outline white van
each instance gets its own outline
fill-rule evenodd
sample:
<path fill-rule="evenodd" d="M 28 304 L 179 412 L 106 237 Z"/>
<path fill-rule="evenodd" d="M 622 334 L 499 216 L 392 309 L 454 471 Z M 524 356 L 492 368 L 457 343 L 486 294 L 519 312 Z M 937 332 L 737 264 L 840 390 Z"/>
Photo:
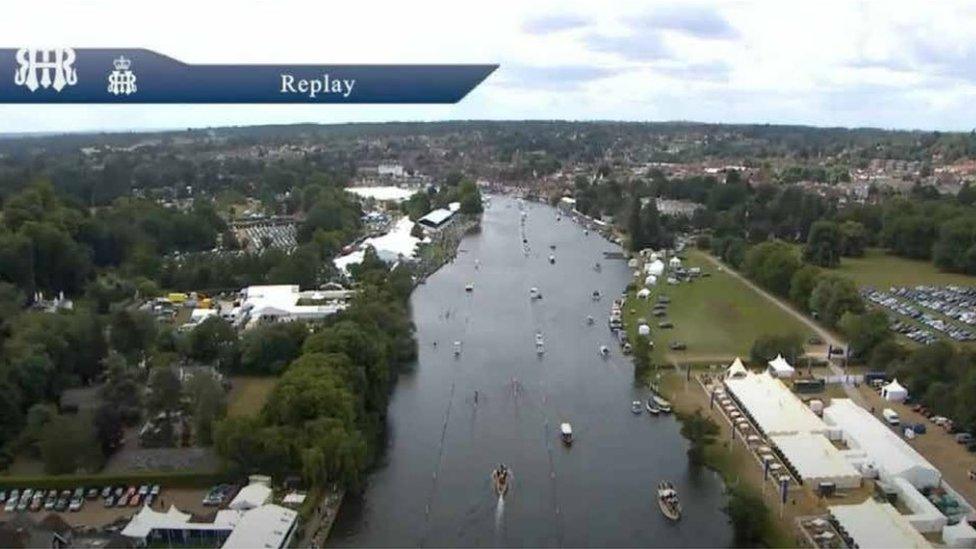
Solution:
<path fill-rule="evenodd" d="M 889 408 L 885 408 L 882 412 L 882 414 L 887 423 L 890 425 L 896 426 L 900 424 L 900 419 L 898 414 L 893 410 Z"/>

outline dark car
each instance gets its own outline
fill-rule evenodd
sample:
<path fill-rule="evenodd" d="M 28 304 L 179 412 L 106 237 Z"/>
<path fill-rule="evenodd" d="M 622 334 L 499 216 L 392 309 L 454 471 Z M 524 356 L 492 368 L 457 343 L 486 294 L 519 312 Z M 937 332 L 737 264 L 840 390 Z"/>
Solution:
<path fill-rule="evenodd" d="M 681 350 L 686 350 L 687 347 L 685 343 L 681 342 L 672 342 L 669 344 L 669 348 L 676 351 Z"/>

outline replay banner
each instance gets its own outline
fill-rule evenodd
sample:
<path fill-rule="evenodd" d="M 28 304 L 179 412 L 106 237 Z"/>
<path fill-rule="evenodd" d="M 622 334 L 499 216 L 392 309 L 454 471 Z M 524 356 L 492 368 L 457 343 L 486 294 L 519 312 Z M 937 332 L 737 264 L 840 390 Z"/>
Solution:
<path fill-rule="evenodd" d="M 495 70 L 499 65 L 255 65 L 238 64 L 190 65 L 146 49 L 59 48 L 47 49 L 0 49 L 0 103 L 304 103 L 347 104 L 446 104 L 458 102 Z"/>

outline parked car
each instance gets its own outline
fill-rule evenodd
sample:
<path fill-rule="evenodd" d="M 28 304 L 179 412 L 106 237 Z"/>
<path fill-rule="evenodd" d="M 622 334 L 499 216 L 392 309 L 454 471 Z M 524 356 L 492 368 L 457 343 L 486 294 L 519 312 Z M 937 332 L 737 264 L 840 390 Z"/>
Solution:
<path fill-rule="evenodd" d="M 151 487 L 150 494 L 154 496 L 158 496 L 159 495 L 161 490 L 161 486 L 157 484 L 156 484 Z"/>
<path fill-rule="evenodd" d="M 32 498 L 29 508 L 30 511 L 35 512 L 39 511 L 43 508 L 44 502 L 44 496 L 43 492 L 39 491 L 34 494 Z"/>
<path fill-rule="evenodd" d="M 150 487 L 147 485 L 140 485 L 138 489 L 138 493 L 140 496 L 144 496 L 149 493 Z"/>
<path fill-rule="evenodd" d="M 129 500 L 129 506 L 131 507 L 135 507 L 139 506 L 141 500 L 141 496 L 137 493 L 131 496 Z"/>
<path fill-rule="evenodd" d="M 111 486 L 106 486 L 102 488 L 101 492 L 101 496 L 103 499 L 106 498 L 110 497 L 112 494 L 113 490 Z"/>
<path fill-rule="evenodd" d="M 4 507 L 4 512 L 13 512 L 16 508 L 19 501 L 19 498 L 15 496 L 11 496 L 7 501 Z"/>
<path fill-rule="evenodd" d="M 104 498 L 104 507 L 109 508 L 113 507 L 115 504 L 116 499 L 114 495 L 109 495 L 108 497 Z"/>
<path fill-rule="evenodd" d="M 90 500 L 95 499 L 99 497 L 99 492 L 98 488 L 94 487 L 90 487 L 86 492 L 86 499 Z"/>
<path fill-rule="evenodd" d="M 76 498 L 71 499 L 69 506 L 69 512 L 76 512 L 80 511 L 84 503 L 84 498 Z"/>
<path fill-rule="evenodd" d="M 973 441 L 973 437 L 970 433 L 966 432 L 962 432 L 955 435 L 955 439 L 957 443 L 962 444 L 967 444 Z"/>

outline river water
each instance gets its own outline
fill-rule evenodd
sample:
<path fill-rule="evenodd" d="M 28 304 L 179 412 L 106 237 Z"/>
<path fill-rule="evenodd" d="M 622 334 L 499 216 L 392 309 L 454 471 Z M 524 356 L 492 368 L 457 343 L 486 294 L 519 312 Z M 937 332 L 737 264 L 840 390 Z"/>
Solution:
<path fill-rule="evenodd" d="M 524 229 L 520 221 L 520 204 L 513 199 L 496 195 L 483 217 L 481 232 L 463 239 L 456 261 L 441 269 L 415 290 L 411 299 L 420 355 L 415 369 L 401 375 L 390 404 L 388 446 L 362 497 L 347 497 L 328 544 L 342 546 L 727 546 L 731 540 L 720 479 L 711 472 L 689 469 L 685 454 L 687 446 L 673 417 L 632 414 L 630 402 L 648 395 L 634 384 L 632 364 L 614 344 L 606 323 L 610 303 L 630 280 L 624 261 L 604 259 L 603 252 L 619 248 L 567 219 L 557 220 L 556 209 L 527 202 Z M 673 481 L 686 509 L 680 523 L 667 522 L 656 505 L 656 485 L 661 478 Z M 502 461 L 513 470 L 513 486 L 503 501 L 491 491 L 490 470 Z M 559 424 L 571 421 L 576 441 L 568 448 L 559 441 Z M 544 334 L 545 354 L 536 356 L 535 332 Z M 597 355 L 603 343 L 612 349 L 608 360 Z M 530 300 L 531 287 L 538 287 L 544 299 Z M 455 358 L 452 342 L 461 341 L 462 353 Z M 602 292 L 602 301 L 591 300 L 593 289 Z M 522 231 L 531 249 L 523 252 Z M 597 319 L 593 326 L 586 323 L 587 314 Z"/>

